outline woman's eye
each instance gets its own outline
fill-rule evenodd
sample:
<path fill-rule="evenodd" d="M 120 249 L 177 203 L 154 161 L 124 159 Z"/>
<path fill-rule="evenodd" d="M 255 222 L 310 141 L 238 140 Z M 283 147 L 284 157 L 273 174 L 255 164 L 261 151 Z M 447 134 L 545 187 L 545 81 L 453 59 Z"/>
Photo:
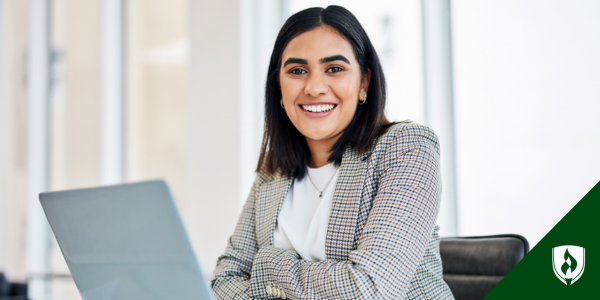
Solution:
<path fill-rule="evenodd" d="M 293 69 L 289 71 L 289 73 L 297 75 L 299 75 L 307 73 L 305 70 L 301 69 Z"/>
<path fill-rule="evenodd" d="M 325 72 L 334 73 L 335 73 L 343 71 L 343 69 L 339 67 L 332 67 L 326 70 L 328 71 Z"/>

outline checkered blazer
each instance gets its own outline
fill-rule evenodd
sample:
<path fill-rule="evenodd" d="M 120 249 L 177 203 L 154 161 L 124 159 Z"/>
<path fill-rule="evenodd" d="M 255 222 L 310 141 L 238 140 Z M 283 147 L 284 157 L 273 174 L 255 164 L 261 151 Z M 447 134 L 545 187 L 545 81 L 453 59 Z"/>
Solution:
<path fill-rule="evenodd" d="M 404 121 L 394 125 L 376 141 L 368 153 L 360 155 L 351 147 L 344 152 L 335 189 L 326 239 L 326 260 L 315 262 L 305 261 L 294 251 L 273 247 L 273 237 L 277 217 L 293 179 L 282 175 L 271 176 L 261 172 L 257 175 L 234 232 L 230 238 L 224 253 L 218 259 L 211 286 L 219 299 L 274 299 L 278 298 L 301 299 L 455 299 L 442 277 L 442 266 L 439 250 L 439 226 L 435 224 L 440 204 L 441 186 L 438 139 L 433 131 L 427 127 Z"/>

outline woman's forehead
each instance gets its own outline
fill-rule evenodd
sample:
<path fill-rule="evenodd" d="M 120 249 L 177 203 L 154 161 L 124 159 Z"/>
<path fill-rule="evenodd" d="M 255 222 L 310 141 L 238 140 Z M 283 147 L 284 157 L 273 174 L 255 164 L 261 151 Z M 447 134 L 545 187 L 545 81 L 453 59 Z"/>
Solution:
<path fill-rule="evenodd" d="M 282 57 L 282 61 L 284 61 L 288 58 L 297 58 L 306 59 L 309 63 L 314 62 L 318 62 L 320 59 L 334 55 L 342 55 L 348 58 L 351 62 L 356 61 L 351 44 L 336 30 L 328 26 L 321 26 L 299 35 L 290 41 L 284 50 Z"/>

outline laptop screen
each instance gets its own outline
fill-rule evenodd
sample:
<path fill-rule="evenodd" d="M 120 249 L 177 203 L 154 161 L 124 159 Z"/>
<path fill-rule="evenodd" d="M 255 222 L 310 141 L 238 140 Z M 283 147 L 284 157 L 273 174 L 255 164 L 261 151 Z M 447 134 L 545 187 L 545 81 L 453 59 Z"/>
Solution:
<path fill-rule="evenodd" d="M 72 275 L 81 295 L 84 300 L 181 299 L 213 299 L 212 291 L 205 279 L 195 255 L 168 187 L 164 181 L 145 182 L 104 187 L 45 193 L 40 195 L 40 201 Z"/>

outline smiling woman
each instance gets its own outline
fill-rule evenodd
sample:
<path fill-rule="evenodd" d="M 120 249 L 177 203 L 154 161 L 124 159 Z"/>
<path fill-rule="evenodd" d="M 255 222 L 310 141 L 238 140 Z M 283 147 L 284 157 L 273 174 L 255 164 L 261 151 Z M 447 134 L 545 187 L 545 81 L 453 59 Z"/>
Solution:
<path fill-rule="evenodd" d="M 439 251 L 439 227 L 435 224 L 439 208 L 441 188 L 439 165 L 439 145 L 436 135 L 428 127 L 408 122 L 391 123 L 385 118 L 386 87 L 382 68 L 374 48 L 357 19 L 347 10 L 338 6 L 305 9 L 290 17 L 279 32 L 271 57 L 266 86 L 265 113 L 265 128 L 261 153 L 256 171 L 257 176 L 234 232 L 223 255 L 219 257 L 212 282 L 215 293 L 219 299 L 421 299 L 453 299 L 453 295 L 442 277 L 442 267 Z"/>
<path fill-rule="evenodd" d="M 338 167 L 347 146 L 353 147 L 361 153 L 365 153 L 376 139 L 392 125 L 385 117 L 386 91 L 385 79 L 377 54 L 366 33 L 356 18 L 346 9 L 336 6 L 325 8 L 310 8 L 291 16 L 279 32 L 271 57 L 266 87 L 265 116 L 265 134 L 256 172 L 264 168 L 269 174 L 282 173 L 301 179 L 307 174 L 308 167 L 321 167 L 332 161 Z M 364 103 L 368 97 L 370 105 L 356 106 Z"/>
<path fill-rule="evenodd" d="M 287 115 L 294 126 L 306 139 L 309 149 L 313 149 L 308 162 L 309 167 L 317 168 L 327 164 L 329 151 L 351 121 L 355 114 L 359 97 L 365 100 L 371 73 L 362 74 L 360 67 L 353 53 L 352 47 L 343 36 L 330 26 L 321 26 L 300 35 L 289 42 L 282 55 L 284 63 L 280 71 L 279 81 L 281 87 L 282 101 L 286 108 Z"/>

